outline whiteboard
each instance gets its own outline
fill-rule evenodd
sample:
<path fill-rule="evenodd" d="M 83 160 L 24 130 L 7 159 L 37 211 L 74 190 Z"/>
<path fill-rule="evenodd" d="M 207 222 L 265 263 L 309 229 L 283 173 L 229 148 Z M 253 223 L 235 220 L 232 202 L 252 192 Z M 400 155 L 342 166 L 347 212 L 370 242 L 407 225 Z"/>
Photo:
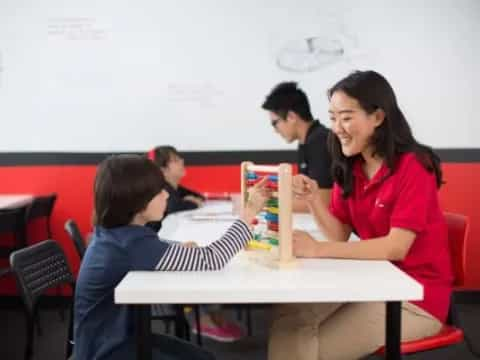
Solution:
<path fill-rule="evenodd" d="M 371 0 L 361 1 L 292 0 L 236 1 L 206 0 L 199 1 L 113 0 L 72 2 L 57 0 L 0 0 L 0 117 L 2 125 L 0 151 L 142 151 L 158 144 L 172 144 L 185 151 L 292 149 L 294 145 L 287 145 L 271 130 L 266 113 L 260 107 L 267 93 L 280 81 L 296 80 L 309 96 L 314 115 L 328 126 L 326 89 L 354 69 L 374 69 L 387 77 L 396 91 L 399 102 L 419 140 L 439 148 L 470 148 L 479 143 L 473 136 L 479 133 L 480 107 L 474 105 L 480 80 L 480 0 L 429 0 L 423 1 Z"/>

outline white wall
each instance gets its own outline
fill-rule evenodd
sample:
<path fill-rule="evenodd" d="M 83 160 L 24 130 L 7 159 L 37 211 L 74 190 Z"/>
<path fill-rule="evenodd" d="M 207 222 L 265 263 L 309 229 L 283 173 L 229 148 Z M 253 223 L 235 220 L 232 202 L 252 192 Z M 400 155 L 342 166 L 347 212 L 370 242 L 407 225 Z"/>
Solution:
<path fill-rule="evenodd" d="M 0 0 L 0 120 L 2 125 L 0 151 L 98 151 L 145 150 L 157 144 L 172 144 L 183 150 L 289 149 L 272 131 L 260 106 L 267 92 L 277 83 L 284 80 L 297 80 L 309 94 L 315 115 L 328 125 L 326 89 L 353 69 L 373 69 L 385 74 L 396 91 L 400 103 L 420 140 L 436 147 L 478 147 L 480 112 L 476 92 L 480 83 L 480 0 L 447 0 L 411 1 L 385 0 L 342 1 L 310 0 L 227 1 L 89 0 L 76 1 L 52 0 Z M 282 50 L 305 44 L 298 42 L 308 37 L 323 37 L 341 43 L 345 53 L 334 62 L 309 72 L 287 72 L 276 65 L 276 57 Z"/>

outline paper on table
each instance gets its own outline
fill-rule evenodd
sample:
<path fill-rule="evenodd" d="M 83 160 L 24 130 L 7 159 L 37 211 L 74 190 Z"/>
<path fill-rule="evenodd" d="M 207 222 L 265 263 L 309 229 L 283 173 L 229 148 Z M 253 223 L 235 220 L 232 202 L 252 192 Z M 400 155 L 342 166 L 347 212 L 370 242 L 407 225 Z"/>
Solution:
<path fill-rule="evenodd" d="M 206 213 L 199 213 L 191 214 L 190 219 L 196 221 L 233 221 L 237 219 L 239 217 L 229 212 L 213 212 L 209 213 L 205 212 Z"/>

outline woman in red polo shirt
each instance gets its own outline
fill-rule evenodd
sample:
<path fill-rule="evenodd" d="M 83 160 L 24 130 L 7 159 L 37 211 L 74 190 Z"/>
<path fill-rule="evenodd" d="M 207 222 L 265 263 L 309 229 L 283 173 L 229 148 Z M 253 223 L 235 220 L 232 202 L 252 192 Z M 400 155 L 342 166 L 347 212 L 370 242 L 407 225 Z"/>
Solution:
<path fill-rule="evenodd" d="M 424 300 L 402 303 L 402 340 L 413 340 L 436 334 L 446 319 L 451 291 L 452 275 L 447 238 L 447 228 L 438 200 L 437 189 L 442 183 L 440 161 L 431 148 L 416 141 L 406 120 L 397 103 L 393 89 L 383 76 L 373 71 L 356 71 L 340 81 L 329 90 L 331 129 L 329 144 L 332 157 L 333 176 L 335 181 L 329 209 L 319 201 L 316 182 L 303 175 L 294 178 L 294 193 L 308 201 L 310 210 L 328 241 L 316 242 L 307 232 L 294 231 L 294 248 L 297 256 L 315 258 L 373 259 L 389 260 L 424 286 Z M 304 304 L 279 306 L 275 308 L 269 343 L 269 359 L 282 360 L 356 359 L 368 355 L 385 344 L 385 303 L 336 303 L 332 304 Z M 353 230 L 362 241 L 347 242 Z"/>

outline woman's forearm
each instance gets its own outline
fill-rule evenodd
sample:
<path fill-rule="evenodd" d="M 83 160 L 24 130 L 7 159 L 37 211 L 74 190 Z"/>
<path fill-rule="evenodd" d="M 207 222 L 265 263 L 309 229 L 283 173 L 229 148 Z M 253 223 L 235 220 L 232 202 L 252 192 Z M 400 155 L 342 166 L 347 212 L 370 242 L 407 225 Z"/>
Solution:
<path fill-rule="evenodd" d="M 351 227 L 347 225 L 341 223 L 336 217 L 332 215 L 325 202 L 320 198 L 320 194 L 316 194 L 312 199 L 308 201 L 308 205 L 311 212 L 317 224 L 322 232 L 328 240 L 333 241 L 339 241 L 343 242 L 347 241 L 350 235 L 351 231 Z"/>
<path fill-rule="evenodd" d="M 381 237 L 374 238 L 366 240 L 351 242 L 318 242 L 314 256 L 317 257 L 337 258 L 352 259 L 379 260 L 401 261 L 406 257 L 413 242 L 416 234 L 408 230 L 398 229 L 392 229 L 388 235 Z"/>

